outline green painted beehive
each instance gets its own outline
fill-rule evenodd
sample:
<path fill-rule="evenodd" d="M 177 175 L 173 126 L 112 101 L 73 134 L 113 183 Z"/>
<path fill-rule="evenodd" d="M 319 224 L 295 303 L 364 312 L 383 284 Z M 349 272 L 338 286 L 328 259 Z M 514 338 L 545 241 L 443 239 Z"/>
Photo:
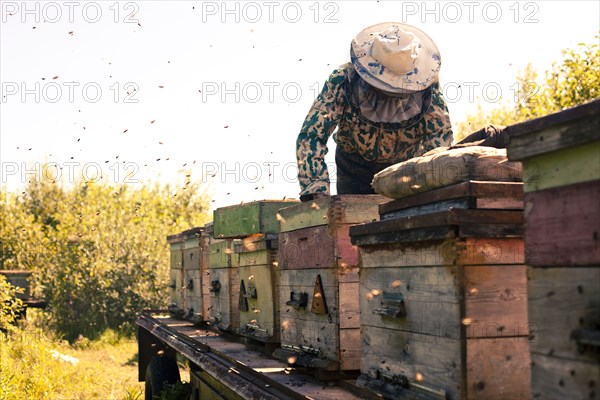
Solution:
<path fill-rule="evenodd" d="M 292 200 L 282 201 L 268 200 L 264 200 L 219 208 L 214 211 L 214 238 L 241 238 L 255 234 L 269 234 L 278 233 L 279 229 L 279 223 L 277 217 L 277 213 L 279 209 L 292 205 L 298 201 Z"/>

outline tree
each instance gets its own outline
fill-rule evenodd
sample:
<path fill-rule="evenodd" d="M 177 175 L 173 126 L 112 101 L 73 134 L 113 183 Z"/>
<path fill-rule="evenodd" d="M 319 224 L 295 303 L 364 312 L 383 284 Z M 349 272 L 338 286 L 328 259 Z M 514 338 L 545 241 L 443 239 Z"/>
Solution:
<path fill-rule="evenodd" d="M 508 125 L 542 116 L 581 104 L 600 97 L 600 36 L 596 36 L 595 41 L 588 44 L 580 43 L 576 49 L 566 49 L 562 51 L 563 58 L 560 63 L 553 63 L 552 68 L 545 73 L 545 79 L 540 83 L 537 72 L 530 63 L 517 77 L 518 87 L 517 95 L 513 103 L 506 103 L 488 112 L 479 104 L 476 113 L 469 116 L 457 125 L 456 136 L 456 142 L 478 129 L 488 124 Z"/>
<path fill-rule="evenodd" d="M 143 308 L 163 308 L 168 302 L 169 253 L 166 235 L 205 224 L 209 219 L 208 210 L 209 199 L 200 188 L 200 184 L 187 180 L 181 187 L 153 184 L 117 185 L 100 182 L 81 182 L 65 187 L 48 180 L 30 181 L 21 196 L 4 191 L 0 192 L 0 268 L 32 270 L 34 279 L 33 286 L 37 287 L 36 295 L 48 301 L 49 324 L 71 341 L 82 334 L 93 339 L 109 328 L 119 331 L 130 331 L 137 315 Z"/>

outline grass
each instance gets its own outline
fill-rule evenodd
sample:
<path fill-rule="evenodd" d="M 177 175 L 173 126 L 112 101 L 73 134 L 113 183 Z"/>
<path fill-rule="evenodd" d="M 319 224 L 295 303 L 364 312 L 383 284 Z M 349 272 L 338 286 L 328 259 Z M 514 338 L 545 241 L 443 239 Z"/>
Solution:
<path fill-rule="evenodd" d="M 14 332 L 4 333 L 0 332 L 0 400 L 46 399 L 67 400 L 113 399 L 138 400 L 143 399 L 143 383 L 137 382 L 137 344 L 134 338 L 123 338 L 111 331 L 106 331 L 98 341 L 92 341 L 82 338 L 72 344 L 61 340 L 37 327 L 31 322 L 25 321 Z"/>

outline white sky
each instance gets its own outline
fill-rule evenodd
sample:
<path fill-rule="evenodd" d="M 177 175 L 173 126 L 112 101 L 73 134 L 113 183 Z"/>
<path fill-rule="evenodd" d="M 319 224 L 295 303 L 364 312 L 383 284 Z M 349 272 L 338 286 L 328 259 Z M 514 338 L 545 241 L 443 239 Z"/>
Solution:
<path fill-rule="evenodd" d="M 57 172 L 26 164 L 47 161 L 62 168 L 59 184 L 83 177 L 93 178 L 100 174 L 108 181 L 123 183 L 150 179 L 183 183 L 182 168 L 191 168 L 192 178 L 204 180 L 214 198 L 213 207 L 269 198 L 297 197 L 299 188 L 295 178 L 295 139 L 311 103 L 332 69 L 347 61 L 351 38 L 366 26 L 385 21 L 399 21 L 418 26 L 432 37 L 442 53 L 441 80 L 454 124 L 476 109 L 477 101 L 491 108 L 501 93 L 503 102 L 513 99 L 517 72 L 530 62 L 541 72 L 561 58 L 561 49 L 574 47 L 580 42 L 591 42 L 600 29 L 599 1 L 343 1 L 258 1 L 254 2 L 190 1 L 82 1 L 0 1 L 0 35 L 0 146 L 1 184 L 14 191 L 34 175 L 50 180 Z M 331 141 L 329 162 L 333 165 L 334 145 Z"/>

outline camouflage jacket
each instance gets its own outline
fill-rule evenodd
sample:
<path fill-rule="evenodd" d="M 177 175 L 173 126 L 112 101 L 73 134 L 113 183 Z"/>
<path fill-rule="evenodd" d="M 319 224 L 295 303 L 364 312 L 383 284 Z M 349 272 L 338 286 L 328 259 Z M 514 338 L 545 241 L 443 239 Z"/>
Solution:
<path fill-rule="evenodd" d="M 334 135 L 334 141 L 346 152 L 359 154 L 366 160 L 379 163 L 396 163 L 419 156 L 432 149 L 451 144 L 453 137 L 448 111 L 438 82 L 425 91 L 422 111 L 418 115 L 400 123 L 371 122 L 363 116 L 351 95 L 353 82 L 357 82 L 358 76 L 352 65 L 348 63 L 334 70 L 313 104 L 304 122 L 296 143 L 297 162 L 299 171 L 298 176 L 301 189 L 300 195 L 319 193 L 329 194 L 329 175 L 325 160 L 327 152 L 327 141 L 337 126 L 337 131 Z"/>

